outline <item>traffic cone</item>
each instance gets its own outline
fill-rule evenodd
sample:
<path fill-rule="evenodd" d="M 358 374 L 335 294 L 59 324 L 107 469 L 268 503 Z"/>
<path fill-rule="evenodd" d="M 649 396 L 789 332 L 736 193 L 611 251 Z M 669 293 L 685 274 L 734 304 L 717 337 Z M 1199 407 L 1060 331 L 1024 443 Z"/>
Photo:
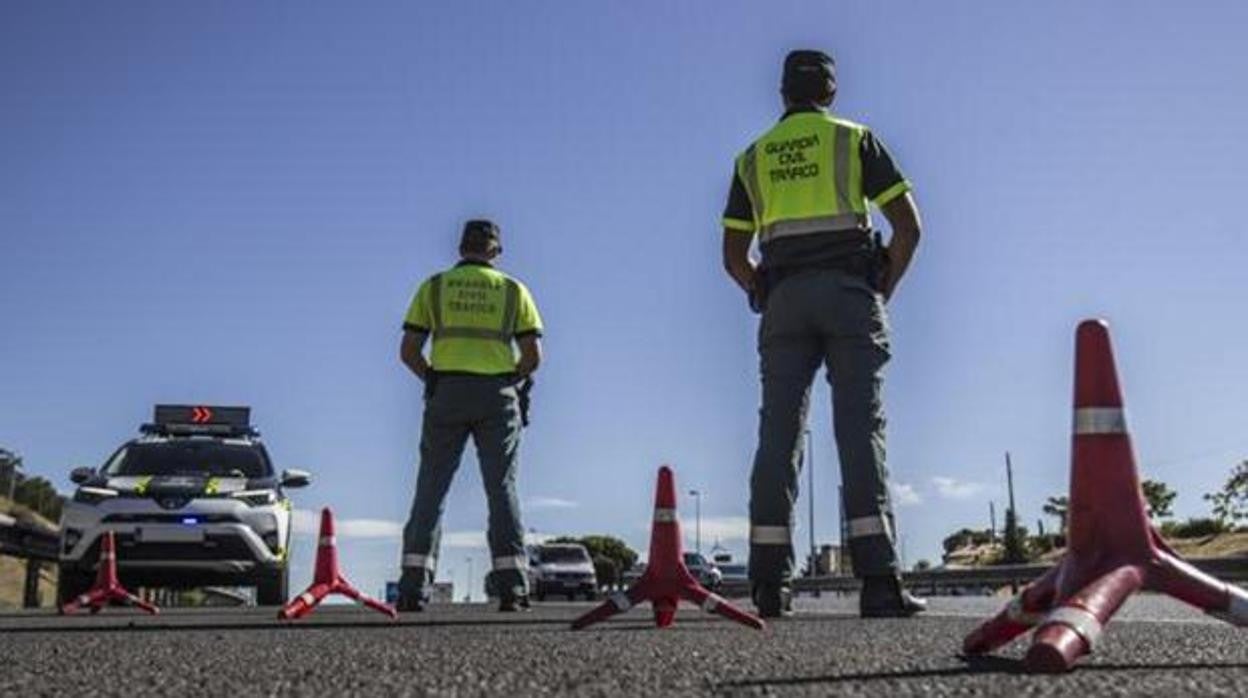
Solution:
<path fill-rule="evenodd" d="M 1068 671 L 1081 656 L 1092 651 L 1108 621 L 1130 595 L 1142 589 L 1170 595 L 1236 625 L 1248 625 L 1248 593 L 1195 569 L 1170 549 L 1149 522 L 1125 420 L 1124 411 L 1107 325 L 1097 319 L 1082 322 L 1077 330 L 1071 480 L 1066 554 L 1056 566 L 1028 587 L 1003 610 L 966 637 L 963 647 L 966 654 L 982 654 L 998 648 L 1034 626 L 1036 630 L 1023 664 L 1028 671 L 1049 673 Z"/>
<path fill-rule="evenodd" d="M 334 523 L 332 511 L 327 507 L 322 509 L 318 546 L 313 583 L 306 591 L 292 600 L 278 612 L 278 618 L 282 620 L 292 620 L 301 618 L 309 614 L 327 595 L 336 594 L 346 596 L 393 619 L 397 619 L 397 613 L 395 609 L 361 593 L 344 578 L 339 568 L 334 531 Z"/>
<path fill-rule="evenodd" d="M 115 539 L 113 531 L 106 531 L 102 538 L 96 583 L 91 589 L 61 607 L 61 613 L 67 615 L 75 613 L 85 607 L 94 615 L 111 603 L 134 606 L 151 614 L 159 614 L 158 608 L 126 590 L 120 583 L 117 572 Z"/>
<path fill-rule="evenodd" d="M 623 612 L 644 601 L 651 601 L 657 627 L 664 628 L 673 624 L 679 600 L 684 599 L 699 606 L 708 612 L 717 614 L 741 624 L 762 630 L 765 626 L 762 620 L 739 609 L 721 597 L 703 588 L 684 565 L 679 521 L 676 514 L 676 492 L 673 473 L 667 465 L 659 468 L 649 559 L 645 573 L 628 591 L 613 594 L 609 599 L 573 622 L 572 629 L 578 630 Z"/>

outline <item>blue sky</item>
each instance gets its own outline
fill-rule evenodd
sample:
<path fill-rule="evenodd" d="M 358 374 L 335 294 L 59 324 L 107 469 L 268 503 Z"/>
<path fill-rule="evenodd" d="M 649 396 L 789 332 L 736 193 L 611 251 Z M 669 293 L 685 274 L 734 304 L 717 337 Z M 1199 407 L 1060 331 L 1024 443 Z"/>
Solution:
<path fill-rule="evenodd" d="M 776 118 L 779 62 L 790 47 L 821 47 L 837 55 L 841 84 L 836 111 L 873 126 L 914 182 L 926 229 L 915 265 L 889 310 L 896 335 L 887 388 L 891 458 L 907 561 L 937 557 L 941 538 L 961 526 L 986 526 L 989 499 L 1004 504 L 1003 452 L 1013 452 L 1021 517 L 1032 527 L 1044 498 L 1067 487 L 1072 332 L 1079 318 L 1100 314 L 1112 320 L 1142 472 L 1175 486 L 1181 516 L 1206 512 L 1201 500 L 1248 451 L 1244 428 L 1246 243 L 1237 218 L 1248 140 L 1244 4 L 1214 1 L 1183 13 L 1170 3 L 677 3 L 2 3 L 0 20 L 0 444 L 23 453 L 28 468 L 65 486 L 70 466 L 98 463 L 162 401 L 250 404 L 279 464 L 314 470 L 317 484 L 296 496 L 303 511 L 331 504 L 345 524 L 344 557 L 358 583 L 374 590 L 397 571 L 397 532 L 411 497 L 420 411 L 419 387 L 396 360 L 402 314 L 419 280 L 451 262 L 461 220 L 487 214 L 504 226 L 506 268 L 531 286 L 549 330 L 520 477 L 526 524 L 541 534 L 611 532 L 645 549 L 655 467 L 670 461 L 682 488 L 704 489 L 704 536 L 741 553 L 757 408 L 755 320 L 719 267 L 719 220 L 734 154 Z M 462 584 L 472 557 L 479 587 L 485 507 L 475 460 L 467 457 L 448 501 L 442 576 Z M 814 414 L 818 538 L 836 539 L 835 470 L 826 384 L 817 383 Z M 303 539 L 296 584 L 306 575 L 311 543 Z M 692 500 L 682 500 L 688 537 L 692 537 Z M 798 544 L 806 540 L 804 492 Z"/>

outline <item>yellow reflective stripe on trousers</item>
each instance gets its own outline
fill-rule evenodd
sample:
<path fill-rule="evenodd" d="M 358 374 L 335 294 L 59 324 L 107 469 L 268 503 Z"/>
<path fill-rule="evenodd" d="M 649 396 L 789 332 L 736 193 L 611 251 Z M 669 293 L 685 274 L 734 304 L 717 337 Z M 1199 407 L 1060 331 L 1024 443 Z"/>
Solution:
<path fill-rule="evenodd" d="M 432 555 L 428 555 L 408 553 L 403 555 L 402 563 L 402 567 L 407 568 L 416 568 L 433 569 L 436 558 Z"/>
<path fill-rule="evenodd" d="M 879 535 L 883 535 L 892 538 L 889 523 L 885 517 L 880 515 L 860 517 L 848 521 L 848 530 L 850 539 Z"/>
<path fill-rule="evenodd" d="M 523 569 L 527 560 L 522 556 L 501 556 L 492 558 L 492 565 L 494 570 Z"/>
<path fill-rule="evenodd" d="M 750 533 L 750 540 L 751 544 L 760 545 L 791 545 L 791 532 L 789 527 L 785 526 L 760 526 L 751 526 Z"/>

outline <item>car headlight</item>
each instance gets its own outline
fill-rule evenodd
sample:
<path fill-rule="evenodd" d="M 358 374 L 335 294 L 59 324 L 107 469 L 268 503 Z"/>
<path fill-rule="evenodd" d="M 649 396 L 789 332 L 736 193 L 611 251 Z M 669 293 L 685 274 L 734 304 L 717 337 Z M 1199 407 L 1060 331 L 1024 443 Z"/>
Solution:
<path fill-rule="evenodd" d="M 277 496 L 274 490 L 252 490 L 233 493 L 231 497 L 244 502 L 250 506 L 262 506 L 274 504 L 277 500 Z"/>
<path fill-rule="evenodd" d="M 99 502 L 119 496 L 119 492 L 113 489 L 83 486 L 76 490 L 73 498 L 75 502 L 87 504 L 98 504 Z"/>

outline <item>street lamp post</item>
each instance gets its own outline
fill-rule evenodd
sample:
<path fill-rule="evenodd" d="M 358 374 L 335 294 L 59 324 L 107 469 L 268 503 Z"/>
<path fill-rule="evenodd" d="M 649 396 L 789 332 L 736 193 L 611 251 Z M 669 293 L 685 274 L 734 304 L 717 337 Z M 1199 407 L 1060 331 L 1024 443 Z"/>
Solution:
<path fill-rule="evenodd" d="M 815 527 L 815 504 L 813 442 L 811 429 L 806 429 L 804 433 L 806 438 L 806 448 L 804 452 L 804 457 L 808 473 L 808 518 L 809 528 L 810 562 L 808 566 L 808 572 L 811 577 L 816 576 L 817 549 Z"/>
<path fill-rule="evenodd" d="M 695 489 L 689 490 L 689 495 L 695 498 L 695 548 L 696 552 L 701 553 L 700 510 L 700 504 L 703 493 Z"/>
<path fill-rule="evenodd" d="M 471 557 L 466 557 L 465 560 L 467 564 L 467 578 L 464 601 L 469 603 L 471 600 L 473 577 L 473 561 Z"/>

